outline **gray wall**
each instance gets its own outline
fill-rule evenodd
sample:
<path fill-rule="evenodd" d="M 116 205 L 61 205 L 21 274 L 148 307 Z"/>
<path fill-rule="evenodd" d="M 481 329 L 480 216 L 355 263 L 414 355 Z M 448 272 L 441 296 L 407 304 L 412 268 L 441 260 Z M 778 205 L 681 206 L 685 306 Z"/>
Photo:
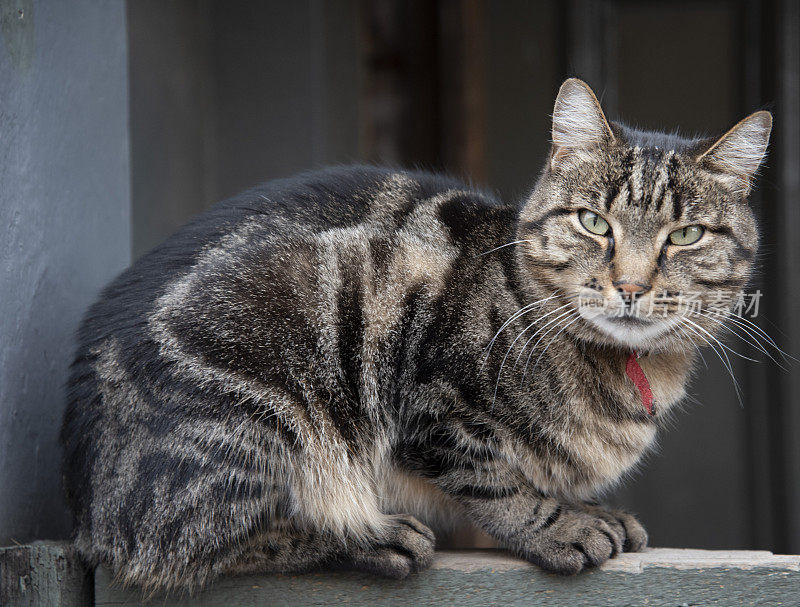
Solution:
<path fill-rule="evenodd" d="M 127 68 L 124 3 L 114 0 L 0 1 L 0 320 L 0 545 L 43 537 L 58 538 L 69 534 L 69 521 L 61 495 L 57 438 L 63 407 L 63 386 L 72 349 L 72 335 L 81 314 L 103 284 L 128 263 L 130 256 L 130 220 Z"/>

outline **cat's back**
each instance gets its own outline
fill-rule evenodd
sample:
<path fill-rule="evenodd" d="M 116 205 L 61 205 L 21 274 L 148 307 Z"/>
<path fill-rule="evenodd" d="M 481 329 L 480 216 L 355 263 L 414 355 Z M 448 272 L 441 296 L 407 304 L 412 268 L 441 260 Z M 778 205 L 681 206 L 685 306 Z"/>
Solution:
<path fill-rule="evenodd" d="M 79 343 L 88 344 L 93 338 L 114 331 L 119 338 L 142 327 L 157 300 L 180 285 L 181 276 L 193 275 L 208 282 L 216 275 L 252 285 L 256 279 L 269 281 L 269 288 L 280 288 L 289 275 L 296 280 L 318 274 L 325 247 L 340 260 L 350 252 L 367 247 L 376 267 L 389 249 L 402 249 L 421 266 L 437 263 L 437 245 L 443 255 L 448 245 L 460 246 L 460 241 L 484 237 L 491 246 L 492 226 L 479 218 L 481 212 L 489 217 L 501 213 L 498 229 L 508 228 L 509 210 L 488 194 L 473 189 L 456 179 L 430 172 L 395 170 L 371 166 L 333 167 L 265 183 L 218 204 L 196 218 L 136 262 L 112 282 L 89 311 L 79 335 Z M 419 246 L 425 249 L 427 260 L 420 258 Z M 208 293 L 224 299 L 222 292 Z"/>
<path fill-rule="evenodd" d="M 286 365 L 334 365 L 323 356 L 347 344 L 382 339 L 394 330 L 405 311 L 404 297 L 411 291 L 425 290 L 430 297 L 464 288 L 464 268 L 475 268 L 475 255 L 510 239 L 514 210 L 450 177 L 424 172 L 410 172 L 367 166 L 333 168 L 269 182 L 223 202 L 199 216 L 121 274 L 90 309 L 78 334 L 78 350 L 69 384 L 69 412 L 83 409 L 95 400 L 105 368 L 115 382 L 123 371 L 133 380 L 171 377 L 178 368 L 204 382 L 213 369 L 222 369 L 244 381 L 281 382 L 293 371 Z M 456 277 L 451 269 L 457 259 L 468 259 Z M 320 344 L 337 344 L 320 355 Z"/>

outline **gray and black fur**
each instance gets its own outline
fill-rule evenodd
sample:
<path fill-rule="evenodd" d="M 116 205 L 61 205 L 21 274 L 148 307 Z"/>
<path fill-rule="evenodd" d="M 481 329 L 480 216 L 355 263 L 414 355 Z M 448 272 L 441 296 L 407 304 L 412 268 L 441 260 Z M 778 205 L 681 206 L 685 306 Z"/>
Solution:
<path fill-rule="evenodd" d="M 76 546 L 91 563 L 107 565 L 120 581 L 150 589 L 197 589 L 223 573 L 301 571 L 324 566 L 350 567 L 400 579 L 431 562 L 435 528 L 453 517 L 465 517 L 527 560 L 554 572 L 575 573 L 647 543 L 646 533 L 633 516 L 598 506 L 592 499 L 631 469 L 653 442 L 659 422 L 682 394 L 701 332 L 680 325 L 652 335 L 620 322 L 619 334 L 578 314 L 575 297 L 585 291 L 621 306 L 619 279 L 647 281 L 653 292 L 721 282 L 743 285 L 749 276 L 757 236 L 746 198 L 752 172 L 726 146 L 765 145 L 769 130 L 730 144 L 736 128 L 715 144 L 640 133 L 607 123 L 586 85 L 572 79 L 563 86 L 556 104 L 553 153 L 532 194 L 519 208 L 441 175 L 366 167 L 337 168 L 268 183 L 215 206 L 130 267 L 106 289 L 81 326 L 63 430 L 65 488 L 76 519 Z M 707 225 L 709 241 L 690 250 L 667 250 L 660 232 L 685 221 Z M 635 346 L 656 397 L 656 415 L 648 415 L 623 366 Z M 595 208 L 618 227 L 617 237 L 603 239 L 583 230 L 575 217 L 580 208 Z M 703 331 L 718 333 L 711 321 L 699 320 Z"/>

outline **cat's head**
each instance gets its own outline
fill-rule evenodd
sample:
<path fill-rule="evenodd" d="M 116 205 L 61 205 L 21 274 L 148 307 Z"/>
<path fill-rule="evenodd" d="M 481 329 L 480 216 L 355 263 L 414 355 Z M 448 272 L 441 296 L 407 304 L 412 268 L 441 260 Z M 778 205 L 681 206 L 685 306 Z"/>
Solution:
<path fill-rule="evenodd" d="M 551 154 L 538 184 L 523 207 L 518 228 L 518 255 L 527 278 L 544 294 L 556 294 L 551 304 L 565 306 L 549 316 L 552 326 L 587 340 L 635 349 L 672 349 L 688 342 L 703 344 L 717 331 L 724 317 L 715 308 L 730 310 L 750 277 L 758 243 L 757 225 L 747 199 L 753 180 L 766 152 L 772 120 L 769 112 L 759 111 L 741 121 L 718 139 L 699 140 L 637 130 L 607 121 L 593 91 L 580 80 L 570 78 L 561 87 L 554 107 Z"/>

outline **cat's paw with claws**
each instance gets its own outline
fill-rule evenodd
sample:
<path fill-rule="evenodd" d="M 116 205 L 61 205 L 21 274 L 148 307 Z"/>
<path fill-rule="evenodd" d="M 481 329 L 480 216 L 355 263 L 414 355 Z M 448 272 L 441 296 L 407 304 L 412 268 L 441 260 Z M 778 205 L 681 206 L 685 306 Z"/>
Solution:
<path fill-rule="evenodd" d="M 639 522 L 630 514 L 620 511 L 608 510 L 598 506 L 586 506 L 574 509 L 562 508 L 558 520 L 538 533 L 534 542 L 523 551 L 525 557 L 530 561 L 548 571 L 565 575 L 574 575 L 586 569 L 596 567 L 621 552 L 641 551 L 647 544 L 647 533 Z"/>
<path fill-rule="evenodd" d="M 395 515 L 388 518 L 384 533 L 381 537 L 368 545 L 356 548 L 351 556 L 353 565 L 356 569 L 389 578 L 402 579 L 413 573 L 423 570 L 431 564 L 434 555 L 435 537 L 431 530 L 410 515 Z"/>
<path fill-rule="evenodd" d="M 641 523 L 637 520 L 635 516 L 627 512 L 620 510 L 607 509 L 600 506 L 586 506 L 586 511 L 605 520 L 608 524 L 614 528 L 618 535 L 623 537 L 622 552 L 639 552 L 646 548 L 648 543 L 648 535 Z"/>

